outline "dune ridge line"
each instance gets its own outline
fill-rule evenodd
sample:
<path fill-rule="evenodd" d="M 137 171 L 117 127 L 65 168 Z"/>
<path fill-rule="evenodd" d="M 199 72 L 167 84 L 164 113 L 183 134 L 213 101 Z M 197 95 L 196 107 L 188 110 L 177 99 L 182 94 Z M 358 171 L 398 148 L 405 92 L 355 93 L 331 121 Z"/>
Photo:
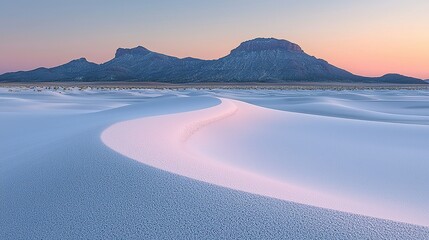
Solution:
<path fill-rule="evenodd" d="M 401 216 L 378 204 L 373 205 L 339 195 L 320 191 L 307 186 L 278 180 L 267 176 L 216 160 L 209 156 L 204 156 L 194 153 L 186 144 L 189 138 L 204 127 L 214 124 L 227 118 L 234 119 L 235 124 L 247 124 L 263 115 L 265 119 L 283 112 L 279 111 L 268 109 L 239 101 L 222 98 L 220 104 L 210 108 L 189 112 L 185 112 L 159 116 L 148 117 L 116 123 L 103 131 L 101 135 L 101 139 L 105 145 L 123 155 L 150 166 L 164 170 L 169 172 L 216 185 L 259 195 L 325 208 L 397 221 L 401 221 Z"/>

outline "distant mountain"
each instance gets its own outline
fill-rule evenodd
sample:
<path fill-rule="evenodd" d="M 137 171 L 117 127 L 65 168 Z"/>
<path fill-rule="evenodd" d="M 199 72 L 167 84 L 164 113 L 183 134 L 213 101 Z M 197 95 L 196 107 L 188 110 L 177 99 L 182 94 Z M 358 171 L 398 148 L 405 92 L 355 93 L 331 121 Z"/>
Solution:
<path fill-rule="evenodd" d="M 331 65 L 325 61 L 306 54 L 298 45 L 285 40 L 259 38 L 241 43 L 237 48 L 233 49 L 229 55 L 218 60 L 212 61 L 208 64 L 204 65 L 198 72 L 197 79 L 208 81 L 256 81 L 271 82 L 294 81 L 330 81 L 351 80 L 355 78 L 355 75 Z"/>
<path fill-rule="evenodd" d="M 94 63 L 88 62 L 84 57 L 79 59 L 70 61 L 70 62 L 60 66 L 52 68 L 38 68 L 34 70 L 28 71 L 22 71 L 11 73 L 6 73 L 0 76 L 0 81 L 51 81 L 81 81 L 90 80 L 89 75 L 100 67 L 100 65 Z"/>
<path fill-rule="evenodd" d="M 412 84 L 417 83 L 424 84 L 425 82 L 419 79 L 404 76 L 397 74 L 389 74 L 376 78 L 358 76 L 330 64 L 326 61 L 309 55 L 302 50 L 300 46 L 289 41 L 270 38 L 257 38 L 242 43 L 225 57 L 215 60 L 204 60 L 192 58 L 179 58 L 153 52 L 141 46 L 129 49 L 119 48 L 112 60 L 102 64 L 89 63 L 84 57 L 54 68 L 40 68 L 30 71 L 22 71 L 0 75 L 0 81 L 136 81 L 177 83 L 206 82 L 297 82 L 305 81 L 310 82 L 355 82 L 378 83 L 401 83 Z"/>
<path fill-rule="evenodd" d="M 405 76 L 398 74 L 387 74 L 381 77 L 375 78 L 378 82 L 387 83 L 396 83 L 400 84 L 405 83 L 421 83 L 425 84 L 425 81 L 421 80 L 421 79 Z"/>

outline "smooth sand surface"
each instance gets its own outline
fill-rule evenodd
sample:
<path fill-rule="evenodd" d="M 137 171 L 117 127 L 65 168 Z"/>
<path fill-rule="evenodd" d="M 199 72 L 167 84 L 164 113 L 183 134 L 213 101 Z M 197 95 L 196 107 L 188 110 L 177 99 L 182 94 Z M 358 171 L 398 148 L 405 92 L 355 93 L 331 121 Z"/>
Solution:
<path fill-rule="evenodd" d="M 104 131 L 101 136 L 102 141 L 112 149 L 128 157 L 157 168 L 195 179 L 225 187 L 270 197 L 321 207 L 392 220 L 429 226 L 429 215 L 426 205 L 425 183 L 415 179 L 426 175 L 417 168 L 427 165 L 418 163 L 410 169 L 419 175 L 408 179 L 399 171 L 385 175 L 393 181 L 378 181 L 379 177 L 370 176 L 386 168 L 384 158 L 391 157 L 394 164 L 402 160 L 410 149 L 404 144 L 401 151 L 390 150 L 393 146 L 400 147 L 405 141 L 394 142 L 391 138 L 388 144 L 378 143 L 379 150 L 396 152 L 396 156 L 389 154 L 377 154 L 364 146 L 359 149 L 334 149 L 345 147 L 343 143 L 377 145 L 377 140 L 364 135 L 347 135 L 350 130 L 357 131 L 367 129 L 375 135 L 388 136 L 393 131 L 403 128 L 402 124 L 378 123 L 313 116 L 268 109 L 238 101 L 223 98 L 220 105 L 207 109 L 164 116 L 157 116 L 128 121 L 115 124 Z M 282 166 L 276 165 L 285 178 L 269 174 L 276 171 L 258 171 L 258 162 L 271 162 L 280 159 L 289 159 Z M 319 165 L 324 165 L 323 161 L 337 169 L 329 176 L 297 168 L 296 164 L 303 161 L 310 170 Z M 411 133 L 402 137 L 412 136 L 423 141 L 429 134 L 429 128 L 425 126 L 410 127 L 405 126 Z M 350 175 L 356 174 L 356 170 L 362 169 L 362 165 L 370 169 L 371 173 L 362 171 L 356 175 L 361 178 L 355 178 L 353 182 L 347 182 Z M 399 186 L 404 179 L 414 186 L 413 190 Z M 349 162 L 344 166 L 340 163 L 326 160 L 327 157 Z M 299 142 L 300 134 L 309 136 L 308 142 Z M 376 187 L 367 186 L 361 189 L 355 189 L 358 184 L 374 184 Z M 305 181 L 301 181 L 306 174 L 317 175 Z M 317 178 L 332 178 L 323 184 Z M 359 152 L 359 157 L 349 157 L 354 151 Z M 345 134 L 335 134 L 336 126 Z M 377 187 L 395 190 L 391 192 L 381 189 L 377 192 Z M 414 159 L 412 154 L 408 154 L 410 164 Z M 297 171 L 288 170 L 288 162 L 292 164 L 291 168 Z M 263 143 L 248 140 L 263 139 Z M 335 147 L 326 143 L 338 142 Z M 372 156 L 372 161 L 365 160 L 368 156 Z M 310 138 L 326 142 L 318 143 Z M 402 197 L 406 194 L 412 198 Z M 397 164 L 398 167 L 408 164 Z M 288 151 L 281 150 L 289 147 Z M 253 169 L 247 166 L 254 165 Z M 326 170 L 321 167 L 320 171 Z M 340 182 L 344 184 L 333 184 Z"/>
<path fill-rule="evenodd" d="M 0 89 L 0 239 L 270 239 L 429 239 L 429 228 L 326 209 L 234 190 L 168 172 L 133 160 L 109 148 L 101 141 L 100 136 L 109 126 L 128 120 L 207 109 L 219 106 L 220 102 L 217 96 L 239 99 L 276 109 L 291 108 L 300 111 L 299 107 L 305 100 L 307 106 L 325 99 L 327 104 L 319 108 L 317 114 L 325 115 L 342 112 L 342 108 L 336 106 L 327 110 L 329 100 L 360 104 L 365 101 L 365 108 L 374 107 L 380 102 L 390 107 L 387 111 L 424 115 L 428 109 L 427 105 L 429 92 L 409 91 L 384 92 L 380 91 L 361 91 L 339 92 L 314 91 L 218 90 L 208 91 L 191 89 L 177 90 L 112 90 L 65 88 L 20 88 Z M 224 138 L 225 130 L 216 135 L 210 132 L 231 125 L 227 122 L 239 115 L 239 110 L 233 114 L 220 119 L 203 121 L 197 129 L 186 127 L 181 129 L 191 134 L 177 134 L 187 136 L 185 147 L 193 154 L 215 157 L 206 160 L 216 160 L 215 166 L 234 165 L 247 174 L 255 172 L 259 175 L 279 176 L 277 172 L 260 165 L 251 166 L 259 162 L 250 161 L 248 165 L 232 161 L 243 159 L 220 154 L 216 149 L 228 149 L 222 143 L 233 144 Z M 195 144 L 196 140 L 213 142 L 209 149 Z M 270 158 L 267 164 L 283 172 L 284 168 Z M 262 118 L 241 126 L 245 128 L 264 123 Z M 168 155 L 170 150 L 163 148 L 156 153 L 161 156 Z M 364 100 L 371 97 L 379 99 L 374 103 Z M 406 118 L 399 114 L 404 121 L 413 122 L 413 117 Z M 244 135 L 241 128 L 236 126 L 234 131 Z M 359 112 L 355 111 L 347 117 L 359 116 Z M 276 118 L 269 117 L 268 122 L 275 123 Z M 410 172 L 403 175 L 408 177 L 415 174 Z M 315 111 L 309 107 L 302 111 Z M 245 146 L 250 143 L 244 142 L 238 146 Z M 290 162 L 284 162 L 289 166 L 295 166 Z M 237 148 L 238 154 L 244 150 Z M 264 146 L 257 147 L 252 153 Z M 226 164 L 217 161 L 224 160 Z"/>

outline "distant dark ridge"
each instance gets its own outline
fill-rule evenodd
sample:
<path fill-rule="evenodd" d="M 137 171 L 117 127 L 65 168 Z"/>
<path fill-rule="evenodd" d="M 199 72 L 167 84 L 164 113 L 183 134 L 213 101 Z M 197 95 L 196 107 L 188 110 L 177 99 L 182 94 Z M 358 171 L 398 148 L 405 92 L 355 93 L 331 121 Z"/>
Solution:
<path fill-rule="evenodd" d="M 249 82 L 272 83 L 311 82 L 367 83 L 419 84 L 426 84 L 424 80 L 395 74 L 390 74 L 374 78 L 358 76 L 330 64 L 326 61 L 307 54 L 302 49 L 299 45 L 288 41 L 271 38 L 257 38 L 242 43 L 228 55 L 216 60 L 204 60 L 192 58 L 178 58 L 151 51 L 141 46 L 129 49 L 119 48 L 112 60 L 102 64 L 89 63 L 84 57 L 53 68 L 40 68 L 29 71 L 22 71 L 0 75 L 0 82 L 34 82 L 57 81 L 80 81 L 84 82 L 105 81 L 125 81 L 148 82 L 181 83 L 201 83 L 205 82 L 238 83 Z"/>

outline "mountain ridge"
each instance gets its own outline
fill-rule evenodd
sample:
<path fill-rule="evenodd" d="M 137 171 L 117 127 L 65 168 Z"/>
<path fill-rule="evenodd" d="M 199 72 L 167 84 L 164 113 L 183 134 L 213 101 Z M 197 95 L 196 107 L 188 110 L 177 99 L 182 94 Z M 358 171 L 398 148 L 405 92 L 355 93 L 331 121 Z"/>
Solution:
<path fill-rule="evenodd" d="M 307 54 L 299 45 L 286 40 L 271 38 L 256 38 L 241 43 L 238 47 L 234 48 L 227 56 L 214 60 L 204 60 L 190 57 L 179 58 L 152 51 L 142 46 L 131 48 L 118 48 L 113 59 L 101 64 L 91 63 L 85 58 L 76 59 L 62 65 L 51 68 L 39 68 L 29 71 L 21 71 L 0 75 L 0 81 L 18 82 L 47 81 L 132 81 L 178 83 L 211 82 L 285 82 L 349 82 L 426 84 L 423 80 L 396 74 L 387 74 L 383 76 L 374 78 L 355 75 L 345 70 L 332 65 L 326 61 Z"/>

